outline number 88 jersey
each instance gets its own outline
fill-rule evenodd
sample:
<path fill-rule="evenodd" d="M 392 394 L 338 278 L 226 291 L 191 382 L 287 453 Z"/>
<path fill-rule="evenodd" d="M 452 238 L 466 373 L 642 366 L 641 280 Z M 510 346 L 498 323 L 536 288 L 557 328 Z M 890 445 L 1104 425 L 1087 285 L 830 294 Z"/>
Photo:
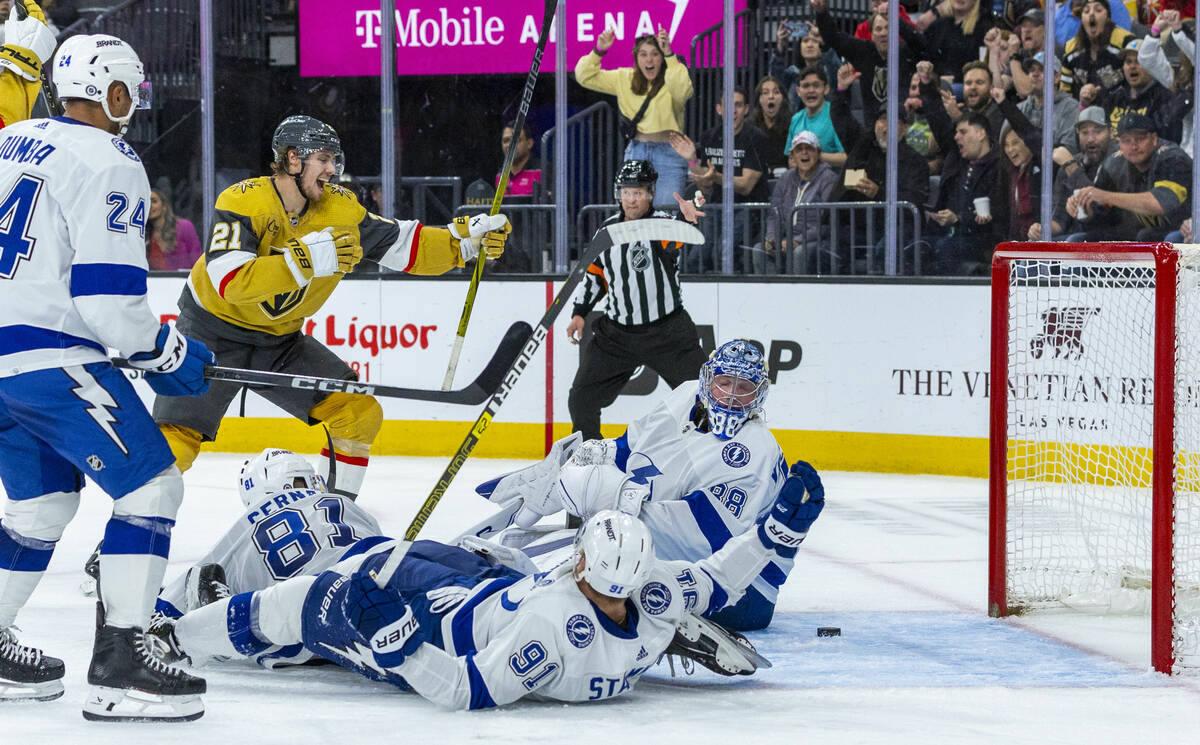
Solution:
<path fill-rule="evenodd" d="M 233 594 L 262 589 L 295 576 L 317 574 L 335 564 L 351 551 L 358 553 L 383 540 L 377 520 L 352 501 L 343 496 L 306 489 L 297 489 L 279 493 L 252 504 L 238 521 L 196 565 L 218 563 L 224 568 L 230 589 Z M 163 590 L 159 598 L 179 612 L 186 611 L 185 572 Z"/>

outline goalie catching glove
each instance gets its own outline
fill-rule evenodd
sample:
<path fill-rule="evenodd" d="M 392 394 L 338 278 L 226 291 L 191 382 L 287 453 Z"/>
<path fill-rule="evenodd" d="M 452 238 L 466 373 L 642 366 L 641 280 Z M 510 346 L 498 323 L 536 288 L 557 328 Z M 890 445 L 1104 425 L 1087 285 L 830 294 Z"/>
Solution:
<path fill-rule="evenodd" d="M 209 389 L 209 382 L 204 376 L 205 365 L 214 364 L 215 357 L 202 342 L 187 337 L 178 331 L 173 324 L 163 323 L 155 340 L 155 350 L 132 354 L 128 359 L 130 366 L 144 371 L 146 381 L 157 394 L 167 396 L 201 395 Z"/>
<path fill-rule="evenodd" d="M 470 261 L 476 258 L 482 250 L 486 259 L 495 259 L 501 256 L 504 250 L 506 240 L 512 229 L 509 220 L 502 214 L 493 215 L 479 214 L 470 217 L 464 216 L 456 217 L 448 226 L 453 244 L 457 247 L 464 262 Z"/>
<path fill-rule="evenodd" d="M 287 265 L 299 287 L 306 287 L 313 278 L 331 276 L 336 273 L 346 274 L 352 271 L 362 257 L 363 248 L 351 233 L 344 231 L 336 231 L 331 226 L 319 231 L 314 231 L 300 238 L 288 240 L 282 250 Z"/>
<path fill-rule="evenodd" d="M 0 22 L 4 22 L 4 37 L 5 43 L 0 49 L 0 68 L 7 68 L 30 82 L 39 81 L 42 67 L 51 57 L 57 44 L 55 36 L 47 26 L 41 9 L 34 2 L 27 2 L 25 6 L 27 13 L 23 18 L 17 7 L 13 6 L 8 20 L 0 17 Z"/>
<path fill-rule="evenodd" d="M 824 507 L 824 490 L 819 475 L 813 466 L 803 461 L 797 461 L 792 467 L 776 501 L 766 519 L 759 524 L 757 532 L 761 541 L 768 549 L 774 548 L 779 555 L 787 558 L 794 557 L 800 544 L 805 538 L 812 524 L 818 517 Z"/>

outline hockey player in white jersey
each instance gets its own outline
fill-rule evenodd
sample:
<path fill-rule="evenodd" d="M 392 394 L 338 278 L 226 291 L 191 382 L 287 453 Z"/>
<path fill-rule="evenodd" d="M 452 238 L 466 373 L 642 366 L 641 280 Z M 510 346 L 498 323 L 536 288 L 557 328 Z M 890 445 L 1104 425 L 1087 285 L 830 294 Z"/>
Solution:
<path fill-rule="evenodd" d="M 579 530 L 572 559 L 549 571 L 526 576 L 507 567 L 490 565 L 475 554 L 427 540 L 414 543 L 383 590 L 374 579 L 392 550 L 348 559 L 316 578 L 298 577 L 263 591 L 212 604 L 184 616 L 176 627 L 177 642 L 198 663 L 212 658 L 251 656 L 268 647 L 302 642 L 310 650 L 366 676 L 412 690 L 439 705 L 457 709 L 480 709 L 507 704 L 529 695 L 540 700 L 579 702 L 611 698 L 628 692 L 674 640 L 677 625 L 690 611 L 715 609 L 734 601 L 769 561 L 794 553 L 823 508 L 824 492 L 817 473 L 808 466 L 788 478 L 770 512 L 752 529 L 730 540 L 720 551 L 698 562 L 657 560 L 649 529 L 636 517 L 610 509 L 597 513 Z"/>
<path fill-rule="evenodd" d="M 479 485 L 477 492 L 504 506 L 497 528 L 503 528 L 507 513 L 512 513 L 516 528 L 493 538 L 506 545 L 520 547 L 524 531 L 542 517 L 564 510 L 583 519 L 602 509 L 618 508 L 639 515 L 651 531 L 659 559 L 697 561 L 716 552 L 733 537 L 751 530 L 772 505 L 788 471 L 778 444 L 765 424 L 763 407 L 770 384 L 763 352 L 746 340 L 737 339 L 718 346 L 701 368 L 699 383 L 679 386 L 631 424 L 625 434 L 614 440 L 595 440 L 579 443 L 577 434 L 559 441 L 544 461 Z M 741 631 L 765 628 L 770 622 L 779 590 L 794 562 L 788 557 L 775 557 L 763 569 L 737 605 L 707 616 L 725 627 Z"/>
<path fill-rule="evenodd" d="M 286 449 L 268 448 L 245 463 L 238 478 L 238 492 L 247 510 L 205 556 L 164 588 L 158 598 L 156 610 L 171 619 L 223 597 L 262 589 L 296 576 L 320 574 L 344 558 L 366 552 L 386 540 L 376 519 L 348 497 L 328 492 L 325 481 L 305 458 Z M 312 656 L 297 645 L 292 648 L 266 650 L 254 660 L 270 668 L 280 664 L 301 664 Z"/>
<path fill-rule="evenodd" d="M 147 176 L 135 151 L 120 137 L 137 107 L 147 103 L 142 64 L 130 46 L 113 36 L 74 36 L 63 43 L 54 58 L 53 77 L 67 116 L 18 122 L 0 131 L 0 476 L 5 494 L 0 531 L 0 700 L 48 700 L 62 695 L 63 661 L 18 643 L 11 627 L 44 573 L 63 530 L 76 511 L 85 474 L 113 498 L 113 511 L 105 529 L 101 566 L 108 577 L 98 615 L 84 717 L 105 720 L 188 720 L 203 714 L 204 681 L 163 665 L 148 653 L 143 632 L 160 587 L 183 485 L 170 450 L 130 383 L 109 361 L 109 348 L 127 357 L 159 395 L 195 395 L 208 388 L 202 371 L 213 355 L 156 318 L 148 305 L 144 233 L 150 198 Z"/>

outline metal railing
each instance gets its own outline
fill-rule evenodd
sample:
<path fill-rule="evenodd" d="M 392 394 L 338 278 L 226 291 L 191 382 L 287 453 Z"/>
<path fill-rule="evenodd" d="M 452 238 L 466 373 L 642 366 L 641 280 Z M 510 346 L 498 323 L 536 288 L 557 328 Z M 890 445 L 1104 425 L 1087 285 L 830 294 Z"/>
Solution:
<path fill-rule="evenodd" d="M 489 266 L 489 271 L 511 273 L 552 273 L 554 269 L 554 255 L 555 204 L 529 204 L 521 205 L 505 204 L 502 208 L 503 214 L 508 217 L 512 226 L 503 257 Z M 480 212 L 482 207 L 475 205 L 462 205 L 455 210 L 454 215 L 472 215 Z"/>
<path fill-rule="evenodd" d="M 396 213 L 406 219 L 415 219 L 425 224 L 439 225 L 448 223 L 463 210 L 463 191 L 462 178 L 455 176 L 424 176 L 420 177 L 402 177 L 395 179 L 398 189 Z M 354 187 L 361 185 L 367 190 L 358 196 L 365 201 L 371 188 L 381 183 L 380 176 L 355 177 L 347 186 Z M 472 214 L 479 211 L 478 206 L 470 207 Z"/>
<path fill-rule="evenodd" d="M 616 126 L 616 117 L 612 106 L 606 102 L 598 102 L 567 118 L 567 156 L 569 184 L 567 190 L 567 207 L 570 214 L 587 204 L 606 197 L 611 190 L 616 171 L 621 159 L 622 142 Z M 544 188 L 551 191 L 555 188 L 553 162 L 553 139 L 557 134 L 556 127 L 551 127 L 541 136 L 540 149 Z"/>

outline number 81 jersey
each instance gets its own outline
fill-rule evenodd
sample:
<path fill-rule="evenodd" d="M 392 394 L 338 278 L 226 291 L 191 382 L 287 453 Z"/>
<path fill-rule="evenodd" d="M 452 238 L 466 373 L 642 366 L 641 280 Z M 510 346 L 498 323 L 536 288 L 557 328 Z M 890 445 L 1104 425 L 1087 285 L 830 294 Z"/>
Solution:
<path fill-rule="evenodd" d="M 238 593 L 262 589 L 292 577 L 319 573 L 329 568 L 351 552 L 358 553 L 385 539 L 375 518 L 346 497 L 307 489 L 297 489 L 279 493 L 250 506 L 238 521 L 196 565 L 219 563 L 224 569 L 231 592 Z M 160 599 L 179 612 L 186 611 L 185 572 L 162 591 Z"/>

